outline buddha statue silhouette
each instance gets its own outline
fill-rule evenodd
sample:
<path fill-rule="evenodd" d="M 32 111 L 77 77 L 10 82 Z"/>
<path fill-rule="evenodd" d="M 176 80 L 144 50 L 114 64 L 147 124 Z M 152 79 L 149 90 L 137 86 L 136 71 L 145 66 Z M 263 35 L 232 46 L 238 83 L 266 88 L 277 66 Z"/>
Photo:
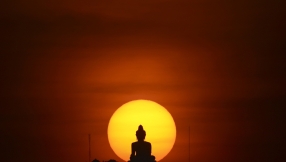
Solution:
<path fill-rule="evenodd" d="M 131 156 L 130 157 L 130 161 L 128 162 L 156 162 L 155 160 L 155 156 L 152 156 L 151 154 L 151 150 L 152 148 L 151 143 L 144 141 L 145 139 L 146 133 L 144 130 L 142 125 L 141 124 L 138 128 L 138 129 L 136 132 L 136 136 L 138 141 L 137 142 L 133 142 L 131 146 L 132 150 Z"/>

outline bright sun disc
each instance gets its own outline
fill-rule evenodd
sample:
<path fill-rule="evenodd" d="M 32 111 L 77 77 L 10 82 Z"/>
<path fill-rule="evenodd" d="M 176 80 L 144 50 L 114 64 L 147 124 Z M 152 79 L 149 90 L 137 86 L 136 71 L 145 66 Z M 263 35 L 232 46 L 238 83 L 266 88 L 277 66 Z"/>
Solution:
<path fill-rule="evenodd" d="M 173 119 L 170 113 L 162 106 L 155 102 L 147 100 L 135 100 L 124 104 L 115 111 L 111 118 L 109 122 L 108 129 L 108 139 L 111 147 L 118 157 L 128 162 L 131 152 L 131 143 L 137 141 L 135 133 L 139 125 L 142 125 L 146 132 L 146 136 L 145 141 L 152 143 L 152 155 L 154 155 L 158 161 L 165 157 L 169 153 L 173 146 L 175 142 L 176 136 L 176 127 Z"/>

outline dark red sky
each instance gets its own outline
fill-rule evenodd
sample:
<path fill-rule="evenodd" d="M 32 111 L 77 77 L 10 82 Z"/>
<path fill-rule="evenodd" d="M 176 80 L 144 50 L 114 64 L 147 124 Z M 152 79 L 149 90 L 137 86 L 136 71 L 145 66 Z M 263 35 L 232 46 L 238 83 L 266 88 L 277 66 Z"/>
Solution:
<path fill-rule="evenodd" d="M 24 161 L 61 162 L 59 161 L 82 162 L 88 161 L 88 133 L 92 134 L 92 158 L 107 160 L 111 158 L 120 160 L 110 148 L 107 137 L 107 126 L 112 113 L 125 102 L 136 99 L 147 99 L 155 101 L 167 108 L 174 118 L 177 128 L 177 139 L 172 152 L 161 162 L 188 161 L 188 125 L 191 129 L 190 150 L 190 159 L 194 162 L 285 162 L 285 103 L 286 91 L 285 8 L 281 1 L 227 0 L 187 0 L 144 1 L 126 0 L 39 1 L 2 1 L 0 9 L 0 47 L 1 51 L 0 60 L 1 73 L 0 78 L 1 87 L 0 118 L 0 147 L 1 161 L 9 162 Z"/>

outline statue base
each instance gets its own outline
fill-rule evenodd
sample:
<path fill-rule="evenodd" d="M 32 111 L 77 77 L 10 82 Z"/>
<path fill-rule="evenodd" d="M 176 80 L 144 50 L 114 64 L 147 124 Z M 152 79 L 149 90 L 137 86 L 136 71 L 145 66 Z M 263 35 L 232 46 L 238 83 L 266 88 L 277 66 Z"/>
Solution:
<path fill-rule="evenodd" d="M 155 156 L 144 157 L 140 157 L 134 156 L 135 157 L 131 157 L 130 159 L 131 160 L 127 162 L 156 162 L 155 157 Z"/>

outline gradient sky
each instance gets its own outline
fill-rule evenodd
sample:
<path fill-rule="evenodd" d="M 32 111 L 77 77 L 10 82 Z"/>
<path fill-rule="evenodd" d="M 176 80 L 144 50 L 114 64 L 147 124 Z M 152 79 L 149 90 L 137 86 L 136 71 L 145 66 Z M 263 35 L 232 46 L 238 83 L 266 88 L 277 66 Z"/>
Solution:
<path fill-rule="evenodd" d="M 9 0 L 1 2 L 0 11 L 0 62 L 1 72 L 0 79 L 1 87 L 0 118 L 0 147 L 1 161 L 10 162 L 22 161 L 38 162 L 84 162 L 88 161 L 88 133 L 92 136 L 92 157 L 101 160 L 115 159 L 120 161 L 109 146 L 107 132 L 108 121 L 115 110 L 123 104 L 133 99 L 147 99 L 155 101 L 167 108 L 174 118 L 177 128 L 177 140 L 170 154 L 165 157 L 161 162 L 188 161 L 188 129 L 190 125 L 190 161 L 195 162 L 285 162 L 285 116 L 286 88 L 285 9 L 282 1 L 234 0 L 230 1 L 222 0 L 156 0 L 83 0 L 79 1 L 55 0 L 44 1 L 26 0 Z"/>

